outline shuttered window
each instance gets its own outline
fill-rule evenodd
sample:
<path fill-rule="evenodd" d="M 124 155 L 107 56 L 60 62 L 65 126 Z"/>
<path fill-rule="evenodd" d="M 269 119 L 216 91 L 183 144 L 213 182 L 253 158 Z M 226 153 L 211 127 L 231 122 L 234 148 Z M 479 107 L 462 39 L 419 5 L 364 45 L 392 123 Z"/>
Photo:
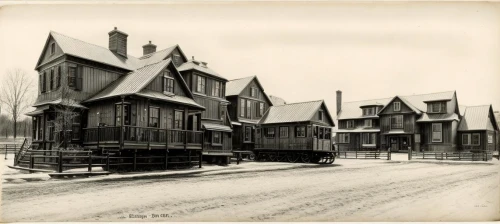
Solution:
<path fill-rule="evenodd" d="M 442 142 L 442 124 L 440 123 L 432 123 L 432 142 Z"/>
<path fill-rule="evenodd" d="M 77 68 L 75 67 L 69 67 L 68 70 L 68 87 L 72 88 L 76 88 L 76 75 L 77 71 L 76 73 Z"/>

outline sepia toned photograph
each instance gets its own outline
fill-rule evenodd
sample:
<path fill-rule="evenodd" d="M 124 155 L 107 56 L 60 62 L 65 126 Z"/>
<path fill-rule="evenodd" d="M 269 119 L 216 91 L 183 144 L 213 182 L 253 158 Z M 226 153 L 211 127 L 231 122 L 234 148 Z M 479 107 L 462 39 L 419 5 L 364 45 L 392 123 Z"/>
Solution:
<path fill-rule="evenodd" d="M 198 1 L 104 2 L 70 1 L 66 2 L 6 1 L 0 3 L 0 153 L 1 191 L 0 222 L 417 222 L 500 222 L 500 2 L 291 1 Z"/>

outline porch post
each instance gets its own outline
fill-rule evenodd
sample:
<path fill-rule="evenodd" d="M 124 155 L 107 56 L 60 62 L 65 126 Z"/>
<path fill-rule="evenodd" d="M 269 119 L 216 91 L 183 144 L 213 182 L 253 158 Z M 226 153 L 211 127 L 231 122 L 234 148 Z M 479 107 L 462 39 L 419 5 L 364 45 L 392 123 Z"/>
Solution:
<path fill-rule="evenodd" d="M 125 96 L 121 96 L 121 106 L 120 123 L 120 150 L 123 150 L 124 136 L 124 100 Z"/>
<path fill-rule="evenodd" d="M 42 118 L 43 120 L 42 138 L 43 150 L 46 150 L 46 143 L 45 145 L 46 137 L 46 114 L 44 110 Z M 63 132 L 64 134 L 64 130 L 63 128 Z"/>
<path fill-rule="evenodd" d="M 183 126 L 184 134 L 184 150 L 188 149 L 187 148 L 187 131 L 188 127 L 187 129 L 188 123 L 188 109 L 186 108 L 184 108 L 184 122 Z"/>
<path fill-rule="evenodd" d="M 147 123 L 146 127 L 149 127 L 150 121 L 150 99 L 147 99 Z M 150 150 L 150 143 L 151 133 L 151 129 L 144 129 L 147 130 L 147 149 Z"/>

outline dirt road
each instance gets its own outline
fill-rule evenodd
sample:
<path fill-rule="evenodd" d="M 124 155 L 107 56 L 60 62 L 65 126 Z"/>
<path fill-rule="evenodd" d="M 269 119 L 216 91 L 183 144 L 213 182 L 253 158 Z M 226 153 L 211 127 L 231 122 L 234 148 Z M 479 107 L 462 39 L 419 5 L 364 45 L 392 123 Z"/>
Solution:
<path fill-rule="evenodd" d="M 120 179 L 97 179 L 90 181 L 65 180 L 30 182 L 19 184 L 4 184 L 2 194 L 2 221 L 197 221 L 201 220 L 212 221 L 467 221 L 500 220 L 499 164 L 496 160 L 491 163 L 427 163 L 374 160 L 337 160 L 334 165 L 326 166 L 303 164 L 267 163 L 244 163 L 238 166 L 231 165 L 230 169 L 176 176 Z"/>

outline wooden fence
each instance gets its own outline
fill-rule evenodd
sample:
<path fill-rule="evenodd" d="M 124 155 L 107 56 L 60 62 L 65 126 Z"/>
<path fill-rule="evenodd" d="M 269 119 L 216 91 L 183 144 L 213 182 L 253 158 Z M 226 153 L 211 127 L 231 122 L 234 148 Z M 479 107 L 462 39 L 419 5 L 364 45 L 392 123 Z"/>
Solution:
<path fill-rule="evenodd" d="M 336 151 L 336 156 L 337 158 L 348 159 L 384 159 L 391 160 L 391 152 L 385 151 Z"/>
<path fill-rule="evenodd" d="M 492 152 L 413 152 L 412 155 L 412 159 L 425 159 L 444 160 L 448 160 L 469 161 L 488 161 L 492 159 Z"/>
<path fill-rule="evenodd" d="M 5 155 L 5 159 L 7 159 L 7 154 L 14 154 L 20 149 L 21 145 L 19 144 L 0 144 L 0 153 L 3 153 Z"/>
<path fill-rule="evenodd" d="M 165 169 L 172 164 L 177 167 L 180 165 L 189 166 L 198 163 L 201 169 L 201 153 L 198 155 L 191 155 L 189 152 L 188 156 L 170 156 L 166 154 L 163 156 L 137 156 L 136 154 L 126 157 L 122 156 L 102 155 L 93 155 L 91 151 L 70 151 L 48 150 L 29 150 L 27 155 L 23 159 L 19 161 L 20 166 L 28 168 L 31 170 L 41 166 L 47 169 L 54 170 L 59 173 L 76 168 L 87 168 L 87 172 L 92 172 L 93 167 L 101 167 L 105 170 L 109 171 L 111 167 L 116 168 L 123 166 L 131 166 L 132 170 L 136 170 L 138 166 L 150 166 L 152 165 L 161 166 Z"/>

